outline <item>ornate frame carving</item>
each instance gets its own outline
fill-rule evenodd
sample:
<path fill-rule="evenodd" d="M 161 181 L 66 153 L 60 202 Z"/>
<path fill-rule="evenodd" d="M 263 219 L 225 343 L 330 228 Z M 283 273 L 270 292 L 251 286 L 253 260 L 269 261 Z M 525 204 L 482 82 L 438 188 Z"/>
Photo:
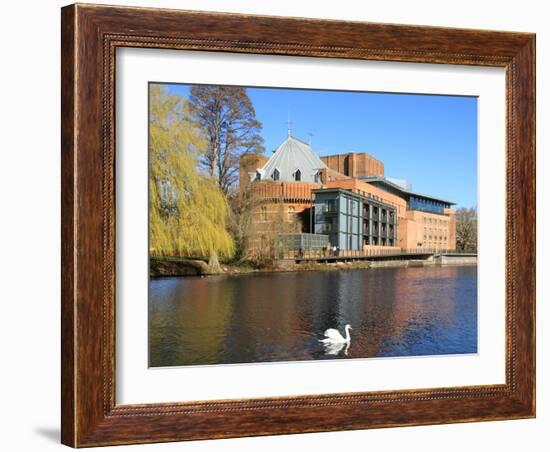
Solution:
<path fill-rule="evenodd" d="M 535 417 L 535 36 L 531 34 L 366 23 L 86 5 L 76 4 L 62 8 L 62 442 L 74 447 L 337 430 Z M 506 384 L 499 385 L 255 399 L 120 406 L 115 404 L 115 173 L 114 98 L 116 47 L 142 47 L 341 58 L 505 67 L 506 73 L 507 134 L 506 295 Z M 326 406 L 332 406 L 330 419 L 324 412 Z"/>

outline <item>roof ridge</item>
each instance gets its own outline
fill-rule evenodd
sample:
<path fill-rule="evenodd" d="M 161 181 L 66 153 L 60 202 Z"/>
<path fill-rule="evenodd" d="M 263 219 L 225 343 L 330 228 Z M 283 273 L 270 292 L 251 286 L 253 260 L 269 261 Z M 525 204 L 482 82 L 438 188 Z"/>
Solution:
<path fill-rule="evenodd" d="M 415 191 L 411 189 L 411 190 L 405 188 L 388 179 L 387 177 L 383 176 L 369 176 L 362 178 L 366 183 L 373 182 L 378 181 L 392 186 L 402 192 L 411 195 L 425 198 L 434 200 L 448 204 L 454 205 L 458 204 L 456 202 L 447 200 L 433 196 L 420 193 Z"/>
<path fill-rule="evenodd" d="M 290 138 L 291 138 L 307 146 L 311 149 L 312 149 L 310 145 L 304 141 L 292 135 L 288 135 L 287 140 Z"/>
<path fill-rule="evenodd" d="M 274 169 L 278 168 L 280 172 L 280 181 L 293 180 L 296 169 L 300 169 L 302 176 L 302 181 L 306 181 L 313 182 L 317 169 L 326 168 L 326 165 L 315 152 L 312 147 L 301 140 L 289 134 L 276 151 L 262 167 L 264 174 L 261 178 L 270 178 Z"/>

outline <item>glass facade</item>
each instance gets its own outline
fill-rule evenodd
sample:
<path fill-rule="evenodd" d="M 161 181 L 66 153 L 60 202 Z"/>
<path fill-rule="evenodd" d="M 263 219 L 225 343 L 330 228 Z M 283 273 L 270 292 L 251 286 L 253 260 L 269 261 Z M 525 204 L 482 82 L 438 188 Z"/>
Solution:
<path fill-rule="evenodd" d="M 331 245 L 343 250 L 362 250 L 364 245 L 395 246 L 397 237 L 396 213 L 394 207 L 376 200 L 359 195 L 345 190 L 334 189 L 330 190 L 316 190 L 314 221 L 314 230 L 316 234 L 328 234 Z"/>
<path fill-rule="evenodd" d="M 409 198 L 409 209 L 439 214 L 443 214 L 445 208 L 449 208 L 450 204 L 435 200 L 426 198 L 419 197 L 412 194 Z"/>
<path fill-rule="evenodd" d="M 408 184 L 408 188 L 405 191 L 402 187 L 383 178 L 367 178 L 365 181 L 388 192 L 407 200 L 409 210 L 415 210 L 438 214 L 443 214 L 445 208 L 450 208 L 453 204 L 444 200 L 440 200 L 412 192 L 410 184 Z"/>

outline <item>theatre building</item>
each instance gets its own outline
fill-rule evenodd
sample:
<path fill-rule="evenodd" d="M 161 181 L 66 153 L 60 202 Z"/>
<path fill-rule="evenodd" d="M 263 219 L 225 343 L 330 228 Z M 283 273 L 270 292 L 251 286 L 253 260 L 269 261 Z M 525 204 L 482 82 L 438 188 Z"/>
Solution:
<path fill-rule="evenodd" d="M 319 157 L 309 144 L 289 135 L 286 139 L 269 158 L 259 154 L 245 154 L 240 160 L 240 191 L 254 197 L 257 201 L 253 218 L 255 229 L 260 236 L 270 233 L 270 237 L 279 230 L 281 238 L 287 246 L 302 250 L 329 248 L 358 253 L 385 250 L 404 251 L 408 250 L 449 251 L 456 249 L 456 223 L 453 202 L 414 192 L 411 186 L 405 181 L 386 178 L 384 174 L 384 163 L 365 153 L 349 153 Z"/>

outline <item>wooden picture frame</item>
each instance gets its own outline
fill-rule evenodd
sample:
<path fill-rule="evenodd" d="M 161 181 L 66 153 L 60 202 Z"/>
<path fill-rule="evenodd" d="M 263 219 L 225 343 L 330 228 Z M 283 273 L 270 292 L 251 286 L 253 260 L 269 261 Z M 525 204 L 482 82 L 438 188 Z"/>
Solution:
<path fill-rule="evenodd" d="M 76 447 L 358 429 L 410 425 L 527 418 L 535 417 L 535 34 L 351 22 L 75 4 L 62 8 L 62 440 L 64 444 Z M 136 405 L 115 404 L 115 123 L 115 51 L 119 46 L 375 60 L 502 67 L 506 69 L 506 383 L 501 385 L 318 395 L 313 396 Z"/>

